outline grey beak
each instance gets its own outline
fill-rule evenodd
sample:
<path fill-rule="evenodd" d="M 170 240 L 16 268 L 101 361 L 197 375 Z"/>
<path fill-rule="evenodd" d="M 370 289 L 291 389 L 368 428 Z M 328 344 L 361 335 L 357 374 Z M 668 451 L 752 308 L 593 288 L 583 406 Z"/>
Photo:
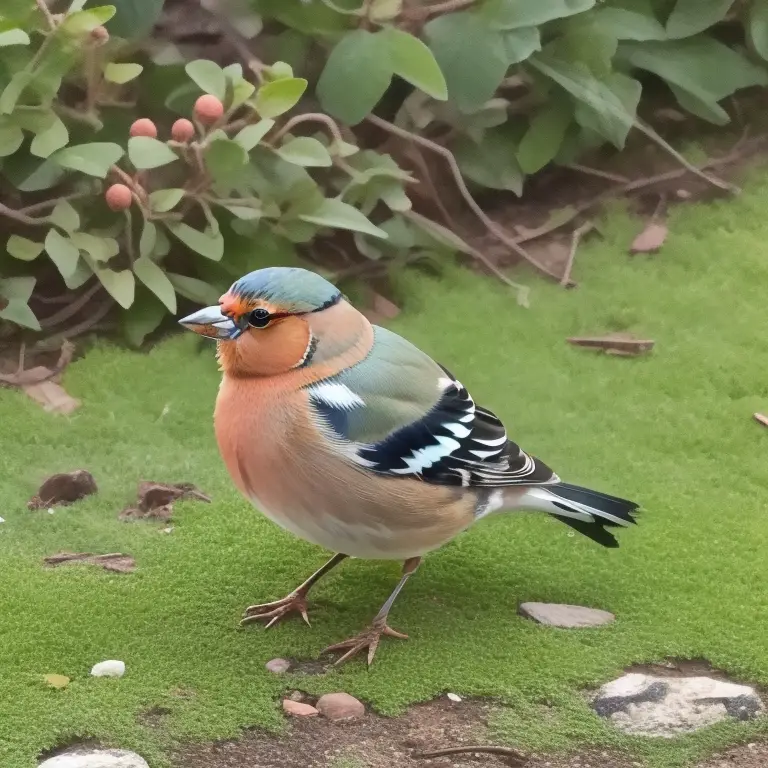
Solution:
<path fill-rule="evenodd" d="M 222 314 L 218 306 L 211 306 L 200 310 L 178 321 L 185 328 L 203 336 L 220 340 L 232 340 L 238 337 L 242 332 L 232 319 Z"/>

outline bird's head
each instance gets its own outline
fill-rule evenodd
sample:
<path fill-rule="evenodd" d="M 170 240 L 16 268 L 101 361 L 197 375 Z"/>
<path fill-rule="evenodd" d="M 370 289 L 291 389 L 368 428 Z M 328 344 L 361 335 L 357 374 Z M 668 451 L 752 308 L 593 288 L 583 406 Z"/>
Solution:
<path fill-rule="evenodd" d="M 342 310 L 341 304 L 358 315 L 345 301 L 337 288 L 317 274 L 301 268 L 271 267 L 252 272 L 237 280 L 220 299 L 218 306 L 207 307 L 179 320 L 182 326 L 199 334 L 217 340 L 222 368 L 228 373 L 241 376 L 262 376 L 282 373 L 309 363 L 328 323 L 320 317 Z M 331 329 L 339 323 L 330 323 Z"/>

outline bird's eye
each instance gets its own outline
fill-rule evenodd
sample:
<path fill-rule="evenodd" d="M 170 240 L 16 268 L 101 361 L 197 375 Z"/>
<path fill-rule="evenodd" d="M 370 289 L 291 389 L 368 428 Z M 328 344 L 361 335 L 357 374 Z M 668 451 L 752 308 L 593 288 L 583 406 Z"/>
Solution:
<path fill-rule="evenodd" d="M 249 324 L 254 327 L 259 328 L 265 327 L 269 324 L 271 317 L 269 311 L 263 308 L 257 308 L 250 313 L 249 318 Z"/>

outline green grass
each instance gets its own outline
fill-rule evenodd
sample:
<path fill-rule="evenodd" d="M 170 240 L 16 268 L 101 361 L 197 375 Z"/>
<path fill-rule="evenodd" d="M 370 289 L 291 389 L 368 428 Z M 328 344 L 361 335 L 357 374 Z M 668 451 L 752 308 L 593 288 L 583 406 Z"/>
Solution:
<path fill-rule="evenodd" d="M 456 269 L 439 281 L 409 276 L 403 283 L 405 314 L 393 326 L 452 369 L 480 401 L 498 412 L 520 443 L 549 462 L 564 478 L 639 500 L 646 510 L 638 527 L 621 534 L 622 548 L 607 552 L 548 518 L 503 516 L 486 521 L 428 559 L 393 609 L 392 625 L 411 634 L 411 642 L 385 642 L 370 672 L 358 661 L 324 677 L 280 678 L 265 673 L 264 662 L 275 656 L 308 657 L 366 624 L 397 580 L 397 564 L 355 561 L 342 565 L 317 589 L 312 630 L 295 621 L 265 632 L 237 630 L 237 619 L 248 601 L 280 597 L 323 560 L 325 553 L 282 532 L 251 509 L 234 491 L 219 460 L 211 429 L 211 412 L 219 377 L 211 354 L 195 354 L 195 338 L 176 336 L 144 355 L 100 346 L 66 372 L 66 388 L 85 403 L 72 418 L 49 416 L 19 393 L 0 391 L 0 511 L 7 521 L 0 529 L 0 764 L 4 768 L 31 768 L 40 750 L 84 736 L 142 752 L 153 768 L 164 767 L 174 740 L 229 738 L 249 724 L 280 729 L 279 695 L 287 685 L 315 692 L 347 689 L 387 715 L 446 691 L 497 697 L 508 704 L 492 723 L 497 736 L 528 750 L 572 750 L 591 745 L 628 751 L 655 768 L 681 766 L 721 746 L 768 732 L 765 724 L 728 724 L 683 739 L 657 742 L 617 736 L 592 714 L 579 691 L 618 675 L 626 665 L 669 657 L 706 657 L 738 678 L 768 686 L 768 522 L 765 491 L 768 432 L 751 421 L 752 411 L 768 409 L 768 293 L 768 178 L 755 179 L 738 201 L 674 209 L 669 240 L 659 256 L 627 258 L 625 248 L 639 225 L 617 210 L 605 223 L 604 238 L 581 248 L 575 269 L 582 287 L 570 292 L 536 281 L 531 310 L 519 308 L 504 287 Z M 166 536 L 157 525 L 117 521 L 140 479 L 195 482 L 214 497 L 214 504 L 178 504 L 174 532 Z M 597 631 L 561 631 L 542 628 L 515 615 L 521 599 L 589 604 L 616 612 L 617 624 Z M 99 495 L 51 515 L 27 510 L 24 504 L 45 474 L 79 467 L 91 469 L 100 485 Z M 614 359 L 567 346 L 565 336 L 629 329 L 658 341 L 653 355 L 643 359 Z M 43 556 L 65 550 L 133 553 L 139 566 L 134 575 L 117 575 L 85 567 L 41 568 Z M 105 658 L 123 658 L 129 671 L 120 681 L 88 678 L 90 665 Z M 158 705 L 171 710 L 162 728 L 142 727 L 140 713 Z M 54 671 L 74 679 L 64 691 L 46 689 L 39 678 Z"/>

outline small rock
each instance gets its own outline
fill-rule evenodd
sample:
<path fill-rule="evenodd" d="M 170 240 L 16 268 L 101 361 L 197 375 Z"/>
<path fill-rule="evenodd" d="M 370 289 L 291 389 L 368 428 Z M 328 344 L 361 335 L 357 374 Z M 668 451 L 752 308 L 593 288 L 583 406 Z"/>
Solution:
<path fill-rule="evenodd" d="M 56 511 L 55 508 L 48 508 L 47 511 L 48 514 L 51 515 L 55 514 Z"/>
<path fill-rule="evenodd" d="M 454 693 L 450 692 L 446 694 L 448 699 L 452 702 L 456 703 L 460 703 L 463 699 L 458 695 Z"/>
<path fill-rule="evenodd" d="M 6 522 L 4 518 L 0 517 L 0 524 Z"/>
<path fill-rule="evenodd" d="M 126 668 L 124 661 L 114 660 L 107 660 L 94 665 L 91 671 L 91 675 L 97 677 L 115 677 L 120 678 L 125 674 Z"/>
<path fill-rule="evenodd" d="M 603 610 L 571 605 L 534 602 L 526 602 L 519 606 L 519 614 L 546 626 L 566 628 L 573 628 L 594 627 L 612 623 L 616 619 L 613 614 Z"/>
<path fill-rule="evenodd" d="M 361 717 L 365 715 L 365 707 L 360 701 L 348 694 L 343 692 L 338 692 L 324 695 L 317 701 L 317 710 L 325 717 L 332 721 L 338 721 L 352 719 Z"/>
<path fill-rule="evenodd" d="M 291 716 L 304 717 L 313 717 L 318 715 L 319 713 L 318 709 L 308 704 L 295 701 L 291 699 L 284 699 L 282 703 L 283 709 L 285 713 Z"/>
<path fill-rule="evenodd" d="M 282 674 L 288 671 L 291 666 L 291 662 L 285 659 L 280 658 L 276 658 L 269 661 L 265 664 L 265 668 L 270 672 L 274 674 Z"/>
<path fill-rule="evenodd" d="M 138 754 L 124 750 L 112 750 L 78 748 L 45 760 L 38 768 L 149 768 L 148 763 Z"/>
<path fill-rule="evenodd" d="M 303 692 L 298 690 L 294 690 L 289 693 L 288 697 L 293 701 L 300 702 L 304 700 L 305 696 Z"/>
<path fill-rule="evenodd" d="M 173 526 L 170 526 L 165 528 L 160 531 L 164 534 L 170 534 L 173 532 L 174 528 Z"/>
<path fill-rule="evenodd" d="M 651 221 L 646 226 L 641 233 L 636 236 L 631 245 L 630 250 L 630 254 L 647 253 L 657 253 L 663 246 L 668 234 L 668 229 L 665 224 Z"/>

